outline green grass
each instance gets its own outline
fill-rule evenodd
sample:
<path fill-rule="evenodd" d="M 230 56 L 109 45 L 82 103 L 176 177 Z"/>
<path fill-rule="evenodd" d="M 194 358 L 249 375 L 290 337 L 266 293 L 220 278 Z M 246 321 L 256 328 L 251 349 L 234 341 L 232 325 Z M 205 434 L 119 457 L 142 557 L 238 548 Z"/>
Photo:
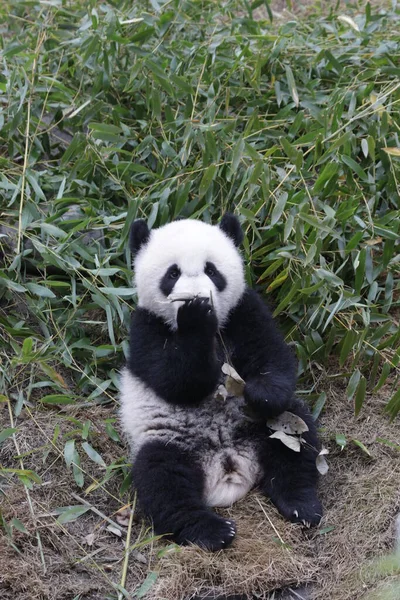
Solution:
<path fill-rule="evenodd" d="M 289 340 L 297 347 L 301 392 L 318 414 L 329 399 L 319 387 L 315 367 L 324 368 L 334 357 L 339 375 L 348 379 L 347 394 L 357 416 L 367 394 L 386 386 L 388 418 L 395 418 L 400 408 L 399 372 L 400 100 L 400 12 L 395 3 L 383 11 L 356 3 L 324 16 L 310 9 L 307 19 L 281 22 L 253 19 L 253 10 L 263 2 L 198 0 L 86 2 L 53 0 L 5 2 L 0 6 L 0 226 L 0 399 L 11 408 L 2 412 L 0 442 L 13 434 L 23 409 L 40 416 L 45 410 L 63 418 L 65 407 L 75 407 L 76 433 L 65 438 L 54 433 L 79 486 L 85 485 L 79 461 L 85 454 L 101 467 L 104 461 L 92 446 L 91 427 L 83 417 L 85 407 L 116 402 L 119 369 L 125 360 L 130 313 L 134 303 L 127 235 L 133 218 L 146 217 L 150 226 L 159 226 L 177 217 L 194 217 L 215 223 L 226 210 L 235 210 L 246 232 L 244 251 L 247 279 L 272 304 Z M 112 416 L 103 424 L 111 441 L 119 441 Z M 106 473 L 126 476 L 126 466 L 117 460 Z M 34 485 L 35 473 L 15 472 L 27 487 Z"/>

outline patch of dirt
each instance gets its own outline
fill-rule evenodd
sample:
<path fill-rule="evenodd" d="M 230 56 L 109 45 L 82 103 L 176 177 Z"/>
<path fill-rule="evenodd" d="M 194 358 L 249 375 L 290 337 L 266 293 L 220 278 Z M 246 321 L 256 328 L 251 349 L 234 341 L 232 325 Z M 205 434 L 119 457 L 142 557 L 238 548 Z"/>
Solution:
<path fill-rule="evenodd" d="M 146 600 L 186 600 L 212 592 L 221 595 L 246 595 L 267 598 L 274 589 L 313 583 L 308 596 L 314 600 L 359 600 L 376 587 L 393 584 L 393 573 L 385 577 L 372 567 L 376 558 L 392 551 L 394 535 L 394 519 L 400 507 L 400 463 L 398 451 L 382 443 L 379 439 L 400 444 L 398 423 L 390 424 L 383 411 L 390 390 L 382 389 L 378 395 L 367 397 L 360 416 L 354 419 L 352 403 L 345 398 L 345 381 L 327 376 L 318 384 L 327 394 L 326 410 L 321 420 L 321 434 L 324 444 L 330 451 L 328 458 L 330 470 L 320 481 L 320 491 L 326 514 L 319 528 L 309 531 L 285 521 L 268 500 L 255 493 L 221 513 L 237 521 L 238 535 L 231 548 L 213 555 L 194 547 L 181 548 L 153 539 L 151 530 L 135 515 L 129 543 L 131 549 L 125 588 L 131 593 L 138 589 L 150 573 L 158 573 L 158 577 L 145 596 Z M 41 476 L 42 484 L 35 484 L 28 494 L 15 475 L 2 480 L 1 514 L 9 525 L 14 517 L 23 523 L 29 533 L 23 533 L 14 528 L 12 538 L 7 534 L 0 536 L 0 598 L 7 600 L 40 600 L 70 600 L 79 595 L 80 600 L 103 600 L 117 597 L 116 589 L 122 578 L 127 528 L 118 536 L 110 527 L 105 517 L 117 522 L 116 514 L 128 501 L 127 495 L 121 499 L 119 491 L 124 475 L 117 470 L 117 475 L 85 495 L 85 487 L 104 478 L 105 470 L 85 457 L 74 419 L 78 414 L 61 412 L 40 408 L 24 411 L 18 422 L 17 438 L 25 469 L 32 469 Z M 79 408 L 79 422 L 90 420 L 94 429 L 90 442 L 109 465 L 123 459 L 126 449 L 120 444 L 112 441 L 105 431 L 105 421 L 115 416 L 115 407 Z M 66 467 L 63 455 L 65 441 L 75 435 L 85 474 L 85 486 L 81 490 L 75 483 L 71 470 Z M 86 501 L 98 512 L 90 510 L 71 523 L 58 524 L 55 508 L 81 504 Z M 6 468 L 20 468 L 13 441 L 10 437 L 0 447 L 0 464 Z M 7 407 L 0 403 L 0 431 L 9 426 Z M 342 451 L 335 440 L 336 434 L 344 434 L 347 444 Z M 353 442 L 354 437 L 371 452 L 371 458 Z M 51 443 L 57 424 L 61 429 L 55 444 Z"/>

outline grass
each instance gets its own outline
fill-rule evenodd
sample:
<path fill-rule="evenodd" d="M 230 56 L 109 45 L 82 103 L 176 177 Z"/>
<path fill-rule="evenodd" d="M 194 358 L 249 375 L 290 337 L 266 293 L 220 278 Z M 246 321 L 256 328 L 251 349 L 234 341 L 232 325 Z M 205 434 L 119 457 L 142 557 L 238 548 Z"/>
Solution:
<path fill-rule="evenodd" d="M 270 302 L 299 358 L 300 392 L 318 414 L 329 409 L 329 398 L 320 384 L 321 374 L 332 361 L 356 417 L 363 414 L 365 400 L 386 390 L 382 408 L 392 420 L 400 410 L 399 368 L 400 352 L 399 306 L 400 48 L 400 12 L 396 2 L 378 8 L 362 2 L 330 7 L 323 16 L 320 8 L 308 8 L 307 17 L 269 22 L 269 2 L 185 0 L 96 3 L 76 0 L 4 1 L 0 9 L 0 258 L 0 429 L 1 475 L 6 504 L 12 484 L 19 480 L 29 505 L 39 552 L 42 534 L 36 516 L 42 509 L 31 497 L 54 465 L 71 471 L 60 514 L 52 516 L 52 523 L 83 522 L 93 512 L 77 500 L 66 492 L 69 485 L 84 489 L 103 514 L 111 514 L 97 493 L 109 498 L 116 512 L 128 502 L 129 468 L 116 423 L 118 372 L 126 357 L 129 320 L 135 298 L 126 239 L 133 218 L 146 217 L 150 226 L 159 226 L 176 217 L 193 217 L 216 223 L 225 210 L 235 210 L 246 232 L 244 254 L 248 282 Z M 3 527 L 16 550 L 15 535 L 24 535 L 25 523 L 2 518 Z M 123 596 L 127 569 L 122 565 L 122 579 L 111 578 L 109 586 Z M 134 545 L 153 544 L 151 533 L 144 529 Z M 26 423 L 41 435 L 31 440 Z"/>

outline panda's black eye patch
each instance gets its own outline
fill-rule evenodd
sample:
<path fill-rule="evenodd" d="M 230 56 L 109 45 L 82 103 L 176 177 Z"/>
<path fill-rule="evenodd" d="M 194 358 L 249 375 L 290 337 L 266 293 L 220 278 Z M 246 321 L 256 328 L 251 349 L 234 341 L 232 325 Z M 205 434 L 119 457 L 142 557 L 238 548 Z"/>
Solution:
<path fill-rule="evenodd" d="M 160 289 L 165 296 L 169 296 L 181 274 L 181 272 L 177 264 L 172 264 L 167 270 L 163 276 L 160 282 Z"/>
<path fill-rule="evenodd" d="M 204 267 L 204 272 L 210 279 L 214 284 L 219 292 L 221 292 L 225 289 L 226 285 L 226 280 L 223 275 L 212 262 L 206 262 L 205 269 Z"/>

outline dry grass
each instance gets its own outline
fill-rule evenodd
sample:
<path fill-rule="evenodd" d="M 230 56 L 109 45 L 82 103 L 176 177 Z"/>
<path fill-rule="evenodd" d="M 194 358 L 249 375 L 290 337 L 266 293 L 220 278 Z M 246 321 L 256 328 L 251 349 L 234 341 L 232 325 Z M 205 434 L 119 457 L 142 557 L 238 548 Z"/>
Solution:
<path fill-rule="evenodd" d="M 398 443 L 398 428 L 381 415 L 385 400 L 385 392 L 367 399 L 361 416 L 355 421 L 352 406 L 346 399 L 344 385 L 333 376 L 319 383 L 328 392 L 328 407 L 321 423 L 324 443 L 330 450 L 330 471 L 320 484 L 326 515 L 318 531 L 307 531 L 282 519 L 269 501 L 254 493 L 233 507 L 221 512 L 237 520 L 238 537 L 230 550 L 216 554 L 206 553 L 196 548 L 170 548 L 167 553 L 162 542 L 154 543 L 140 520 L 133 524 L 126 590 L 138 589 L 150 570 L 159 572 L 158 579 L 146 596 L 149 600 L 181 600 L 213 590 L 221 594 L 259 594 L 265 598 L 274 589 L 312 582 L 312 600 L 349 600 L 362 598 L 363 593 L 391 581 L 390 573 L 386 579 L 368 567 L 368 561 L 390 551 L 392 545 L 394 517 L 400 506 L 399 490 L 400 464 L 398 452 L 376 440 L 381 438 Z M 35 485 L 30 493 L 34 515 L 30 515 L 26 491 L 20 483 L 9 482 L 1 510 L 7 522 L 16 517 L 23 522 L 29 533 L 25 534 L 14 530 L 14 549 L 5 535 L 0 542 L 0 590 L 2 599 L 25 600 L 28 592 L 30 600 L 68 600 L 76 597 L 93 600 L 115 597 L 115 585 L 121 581 L 126 531 L 119 537 L 106 528 L 110 524 L 91 510 L 74 522 L 61 525 L 57 522 L 56 507 L 82 503 L 76 497 L 82 497 L 105 516 L 115 521 L 115 514 L 124 504 L 117 494 L 121 479 L 113 479 L 86 496 L 75 485 L 62 457 L 62 449 L 50 443 L 58 417 L 43 412 L 33 421 L 29 415 L 19 425 L 18 440 L 21 454 L 49 445 L 50 450 L 45 463 L 38 467 L 38 451 L 23 457 L 24 468 L 34 467 L 42 478 L 42 485 Z M 96 446 L 108 464 L 124 451 L 99 429 L 96 433 Z M 85 416 L 93 422 L 102 422 L 113 414 L 113 408 L 88 409 Z M 82 463 L 88 482 L 102 478 L 101 469 L 88 461 Z M 10 438 L 2 446 L 2 465 L 11 464 L 15 449 Z M 337 432 L 345 435 L 348 445 L 341 451 L 335 440 Z M 63 436 L 72 430 L 72 424 L 59 416 Z M 352 442 L 353 437 L 362 442 L 371 452 L 371 458 Z M 41 558 L 35 531 L 39 533 L 44 552 Z"/>
<path fill-rule="evenodd" d="M 238 536 L 233 548 L 219 555 L 209 555 L 193 548 L 183 549 L 181 553 L 171 555 L 160 562 L 160 578 L 150 595 L 151 600 L 174 600 L 188 598 L 192 594 L 213 589 L 220 593 L 265 594 L 272 589 L 315 581 L 311 592 L 313 600 L 341 600 L 360 599 L 365 591 L 375 584 L 371 569 L 365 569 L 366 561 L 391 551 L 393 541 L 394 517 L 400 506 L 399 482 L 400 478 L 400 464 L 397 452 L 378 442 L 377 437 L 398 442 L 398 428 L 380 415 L 384 402 L 384 395 L 368 399 L 362 416 L 355 420 L 352 405 L 346 400 L 345 387 L 332 378 L 324 382 L 329 398 L 329 407 L 322 421 L 324 445 L 330 449 L 330 470 L 327 476 L 321 479 L 320 488 L 326 512 L 319 530 L 308 532 L 283 520 L 269 502 L 253 494 L 225 513 L 238 521 Z M 345 434 L 348 444 L 342 452 L 334 440 L 337 432 Z M 351 441 L 353 437 L 365 444 L 371 453 L 371 459 Z M 328 527 L 333 529 L 323 534 Z M 280 539 L 288 546 L 282 546 Z"/>

